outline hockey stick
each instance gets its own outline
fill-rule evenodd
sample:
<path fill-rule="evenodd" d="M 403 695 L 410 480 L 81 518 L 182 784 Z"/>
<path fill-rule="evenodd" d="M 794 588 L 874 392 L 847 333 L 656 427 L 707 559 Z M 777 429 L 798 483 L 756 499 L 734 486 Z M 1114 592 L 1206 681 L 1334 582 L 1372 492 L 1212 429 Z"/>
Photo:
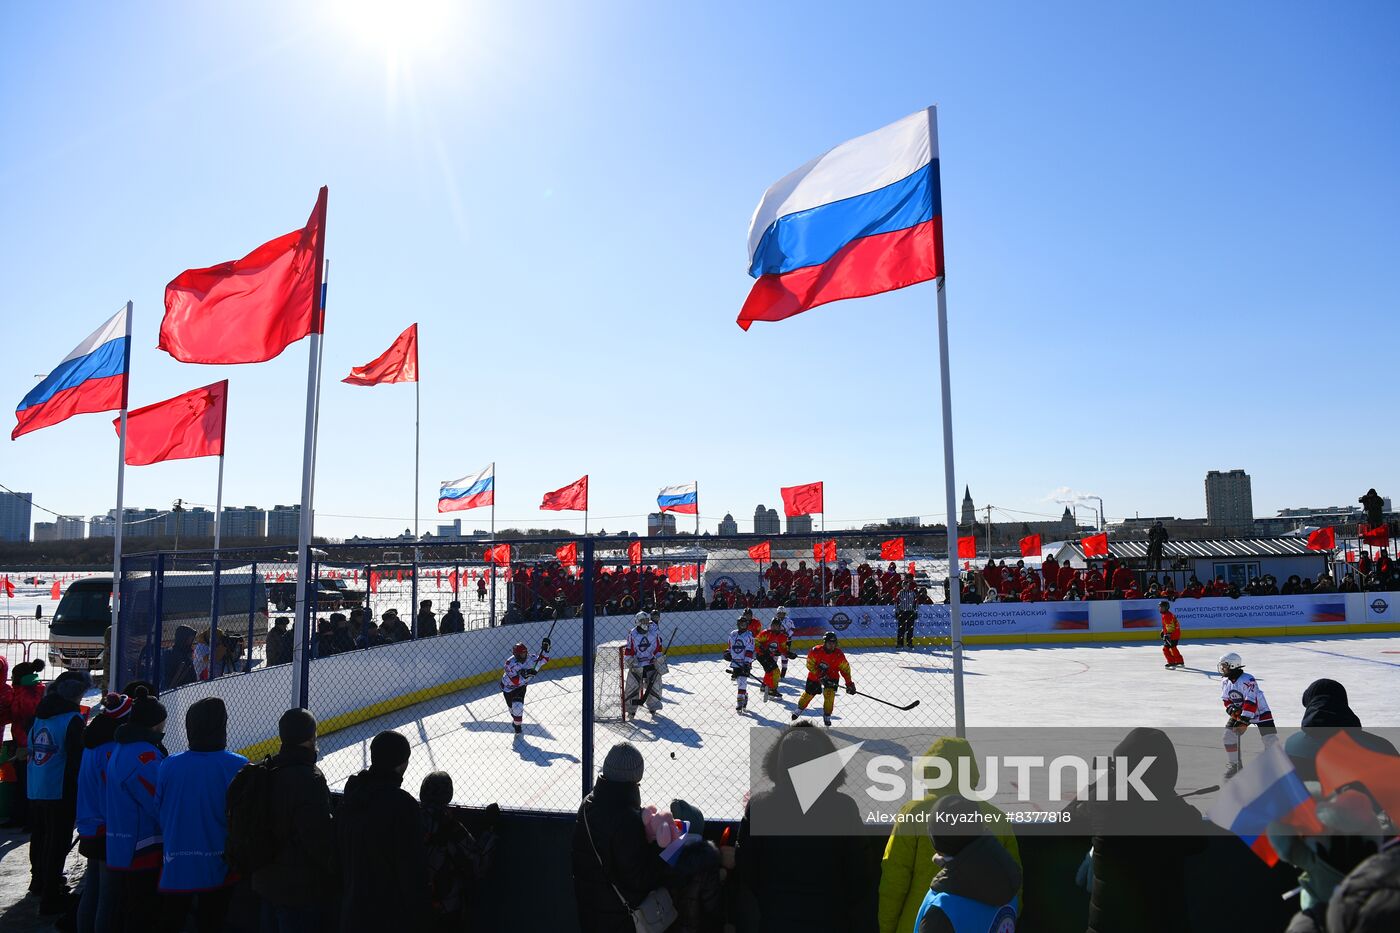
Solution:
<path fill-rule="evenodd" d="M 906 705 L 902 705 L 886 700 L 885 700 L 857 690 L 855 694 L 875 701 L 902 711 L 909 711 L 920 705 L 921 701 L 917 699 Z"/>

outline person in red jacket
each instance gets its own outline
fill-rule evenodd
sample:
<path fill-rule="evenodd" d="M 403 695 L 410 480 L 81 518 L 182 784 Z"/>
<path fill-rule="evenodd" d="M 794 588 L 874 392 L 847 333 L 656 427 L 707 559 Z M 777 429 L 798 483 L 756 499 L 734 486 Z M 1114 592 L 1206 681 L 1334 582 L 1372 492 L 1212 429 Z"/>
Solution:
<path fill-rule="evenodd" d="M 1134 574 L 1125 566 L 1119 565 L 1112 575 L 1111 586 L 1118 598 L 1125 598 L 1125 595 L 1130 588 L 1134 588 Z"/>
<path fill-rule="evenodd" d="M 1063 595 L 1075 581 L 1076 575 L 1076 570 L 1067 562 L 1059 567 L 1058 573 L 1057 590 Z"/>
<path fill-rule="evenodd" d="M 0 736 L 3 736 L 5 727 L 11 722 L 12 716 L 13 687 L 10 682 L 8 659 L 0 654 Z"/>
<path fill-rule="evenodd" d="M 1053 587 L 1058 589 L 1059 575 L 1059 563 L 1053 555 L 1045 558 L 1042 564 L 1043 586 L 1047 589 Z"/>
<path fill-rule="evenodd" d="M 14 665 L 12 677 L 11 714 L 11 730 L 15 745 L 15 792 L 11 797 L 12 802 L 10 819 L 0 828 L 23 828 L 26 832 L 30 830 L 27 800 L 27 763 L 29 751 L 29 741 L 28 732 L 34 721 L 37 708 L 45 693 L 45 685 L 39 682 L 39 673 L 44 667 L 44 661 L 37 660 Z"/>
<path fill-rule="evenodd" d="M 1184 661 L 1177 647 L 1180 639 L 1181 629 L 1177 619 L 1170 609 L 1170 604 L 1165 600 L 1159 603 L 1159 612 L 1161 616 L 1161 637 L 1163 644 L 1162 652 L 1166 660 L 1165 668 L 1170 669 L 1184 666 Z"/>

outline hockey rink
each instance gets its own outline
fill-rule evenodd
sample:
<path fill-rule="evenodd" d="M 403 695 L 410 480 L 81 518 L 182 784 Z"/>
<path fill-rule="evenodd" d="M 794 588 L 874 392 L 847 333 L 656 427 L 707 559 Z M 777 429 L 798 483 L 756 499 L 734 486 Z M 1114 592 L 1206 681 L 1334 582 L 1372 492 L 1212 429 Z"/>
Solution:
<path fill-rule="evenodd" d="M 968 726 L 1178 727 L 1223 726 L 1215 661 L 1224 651 L 1237 651 L 1261 684 L 1279 726 L 1298 726 L 1302 712 L 1301 694 L 1311 681 L 1324 676 L 1345 684 L 1353 708 L 1367 727 L 1400 727 L 1400 635 L 1183 641 L 1186 670 L 1165 670 L 1158 642 L 969 647 L 964 654 Z M 577 666 L 544 672 L 529 686 L 523 736 L 514 736 L 505 702 L 493 685 L 432 700 L 322 737 L 320 766 L 334 789 L 368 762 L 368 741 L 379 731 L 392 728 L 407 736 L 414 749 L 403 787 L 416 794 L 423 775 L 441 769 L 453 775 L 458 803 L 475 806 L 497 801 L 504 807 L 574 811 L 581 788 L 580 670 Z M 734 688 L 719 659 L 691 654 L 672 660 L 666 680 L 664 707 L 656 717 L 642 710 L 636 722 L 599 722 L 595 730 L 596 768 L 610 744 L 625 738 L 640 747 L 647 764 L 641 799 L 664 806 L 672 797 L 684 797 L 713 819 L 736 819 L 741 813 L 749 779 L 748 729 L 786 726 L 800 690 L 801 659 L 792 663 L 780 701 L 765 703 L 751 686 L 748 712 L 734 713 Z M 858 688 L 904 704 L 919 698 L 920 707 L 906 713 L 840 691 L 832 728 L 881 726 L 944 727 L 952 733 L 950 659 L 946 650 L 853 649 L 847 651 Z M 820 723 L 820 697 L 805 714 Z"/>

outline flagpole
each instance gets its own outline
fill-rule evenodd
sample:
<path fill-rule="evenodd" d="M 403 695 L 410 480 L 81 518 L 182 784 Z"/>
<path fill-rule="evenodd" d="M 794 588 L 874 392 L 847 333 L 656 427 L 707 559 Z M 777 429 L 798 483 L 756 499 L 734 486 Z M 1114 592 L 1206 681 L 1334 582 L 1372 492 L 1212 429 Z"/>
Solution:
<path fill-rule="evenodd" d="M 700 515 L 698 501 L 698 480 L 695 481 L 696 497 L 695 533 L 695 534 L 698 539 L 700 532 Z"/>
<path fill-rule="evenodd" d="M 305 675 L 305 655 L 310 627 L 310 592 L 308 585 L 311 569 L 310 550 L 313 533 L 313 506 L 316 441 L 318 419 L 322 340 L 327 293 L 328 263 L 323 264 L 325 229 L 323 224 L 316 262 L 317 279 L 313 295 L 320 304 L 319 312 L 309 335 L 307 389 L 297 561 L 296 600 L 297 610 L 294 624 L 292 670 L 292 702 L 294 707 L 305 708 L 308 701 L 308 686 Z"/>
<path fill-rule="evenodd" d="M 489 609 L 490 627 L 495 627 L 496 623 L 496 564 L 493 559 L 490 564 L 490 604 Z M 497 487 L 495 481 L 495 462 L 493 461 L 491 466 L 492 488 L 491 519 L 491 541 L 493 548 L 495 545 L 495 506 Z"/>
<path fill-rule="evenodd" d="M 127 430 L 133 302 L 129 300 L 126 305 L 124 371 L 120 415 L 117 487 L 116 494 L 116 522 L 114 528 L 113 571 L 111 607 L 111 630 L 109 639 L 106 675 L 108 689 L 115 689 L 120 680 L 118 676 L 121 659 L 120 622 L 121 565 L 124 519 L 124 476 Z"/>
<path fill-rule="evenodd" d="M 224 478 L 224 456 L 222 452 L 218 459 L 218 468 L 216 498 L 213 533 L 214 543 L 214 556 L 217 561 L 221 546 L 221 519 Z"/>
<path fill-rule="evenodd" d="M 942 408 L 942 431 L 943 435 L 947 534 L 946 539 L 949 573 L 950 636 L 954 694 L 955 734 L 963 738 L 966 732 L 963 669 L 959 567 L 957 556 L 957 526 L 951 410 L 949 357 L 945 278 L 941 276 L 936 280 Z M 931 130 L 936 140 L 936 116 L 930 111 Z"/>
<path fill-rule="evenodd" d="M 418 555 L 418 543 L 421 539 L 419 532 L 419 509 L 420 451 L 420 434 L 421 400 L 420 383 L 415 370 L 415 472 L 414 495 L 414 526 L 415 548 L 415 561 Z"/>

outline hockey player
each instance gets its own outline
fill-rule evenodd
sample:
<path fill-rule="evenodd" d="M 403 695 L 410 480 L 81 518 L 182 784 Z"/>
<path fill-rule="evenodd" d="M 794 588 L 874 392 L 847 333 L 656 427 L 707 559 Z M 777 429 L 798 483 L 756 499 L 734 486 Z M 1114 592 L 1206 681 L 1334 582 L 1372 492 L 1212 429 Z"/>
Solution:
<path fill-rule="evenodd" d="M 652 632 L 652 619 L 647 612 L 640 611 L 636 613 L 634 629 L 629 632 L 623 652 L 623 659 L 627 674 L 624 695 L 627 719 L 633 719 L 639 705 L 645 704 L 647 709 L 655 715 L 662 707 L 663 676 L 665 667 L 664 646 L 659 628 Z"/>
<path fill-rule="evenodd" d="M 788 608 L 784 605 L 779 605 L 775 610 L 774 619 L 779 622 L 787 638 L 789 646 L 794 638 L 795 627 L 793 622 L 789 617 Z M 785 678 L 787 674 L 789 655 L 785 654 L 780 659 L 780 679 Z"/>
<path fill-rule="evenodd" d="M 503 696 L 510 710 L 514 732 L 518 735 L 522 733 L 523 710 L 528 680 L 537 674 L 548 663 L 551 640 L 547 637 L 542 639 L 539 653 L 531 660 L 527 646 L 523 643 L 518 643 L 513 646 L 512 655 L 506 660 L 501 681 Z"/>
<path fill-rule="evenodd" d="M 1255 678 L 1246 672 L 1241 658 L 1235 651 L 1220 656 L 1218 668 L 1221 674 L 1221 699 L 1229 718 L 1223 734 L 1223 742 L 1227 757 L 1226 781 L 1242 769 L 1241 738 L 1251 723 L 1256 724 L 1267 747 L 1277 741 L 1277 730 L 1267 701 Z"/>
<path fill-rule="evenodd" d="M 824 636 L 822 644 L 813 648 L 807 656 L 808 674 L 804 690 L 799 698 L 796 711 L 791 714 L 792 721 L 797 722 L 800 714 L 820 691 L 823 698 L 823 721 L 826 726 L 830 726 L 839 679 L 844 679 L 847 693 L 853 695 L 856 691 L 848 661 L 840 648 L 837 633 L 828 631 Z"/>
<path fill-rule="evenodd" d="M 746 708 L 748 680 L 751 675 L 752 663 L 755 657 L 755 640 L 750 624 L 752 620 L 751 613 L 738 618 L 736 629 L 731 632 L 728 639 L 728 646 L 724 653 L 724 658 L 729 664 L 729 675 L 735 680 L 737 693 L 736 706 L 736 713 L 743 713 Z"/>
<path fill-rule="evenodd" d="M 765 701 L 779 697 L 779 662 L 783 659 L 791 659 L 797 657 L 792 651 L 781 620 L 775 616 L 768 629 L 760 633 L 755 640 L 755 655 L 764 672 L 762 680 L 762 685 Z"/>
<path fill-rule="evenodd" d="M 1163 644 L 1162 652 L 1166 660 L 1165 668 L 1172 669 L 1179 667 L 1184 667 L 1184 661 L 1177 647 L 1181 636 L 1180 624 L 1171 609 L 1168 601 L 1163 600 L 1159 604 L 1159 611 L 1161 618 L 1161 637 Z"/>

